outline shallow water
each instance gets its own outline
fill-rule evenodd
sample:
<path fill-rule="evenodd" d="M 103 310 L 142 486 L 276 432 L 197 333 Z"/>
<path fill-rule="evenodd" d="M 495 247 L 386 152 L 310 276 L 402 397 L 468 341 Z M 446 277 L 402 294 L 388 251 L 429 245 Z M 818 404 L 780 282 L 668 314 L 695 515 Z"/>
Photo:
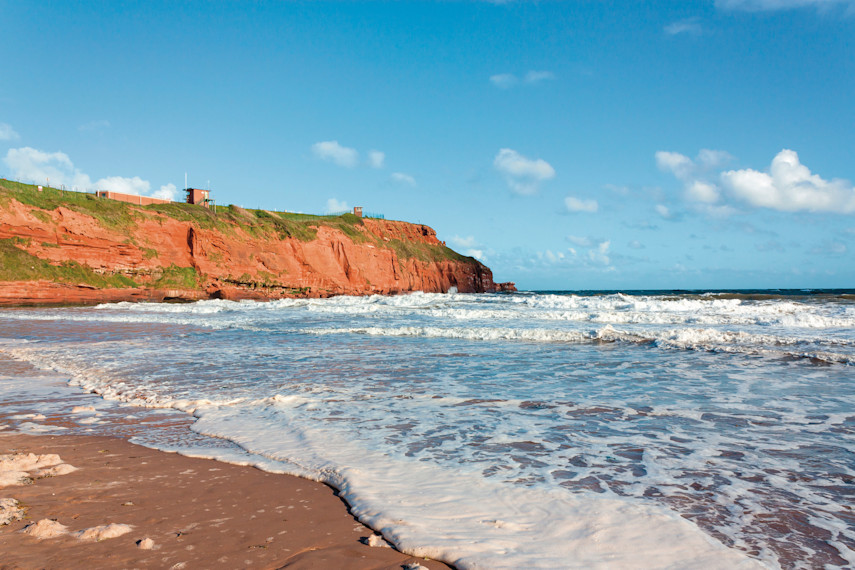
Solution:
<path fill-rule="evenodd" d="M 645 542 L 661 541 L 651 560 L 684 562 L 679 533 L 700 534 L 714 551 L 718 542 L 768 567 L 847 567 L 855 564 L 855 366 L 855 305 L 848 295 L 746 293 L 609 294 L 414 295 L 257 303 L 214 301 L 183 305 L 123 304 L 84 308 L 0 311 L 1 349 L 19 359 L 67 373 L 75 384 L 114 400 L 141 406 L 175 408 L 195 414 L 193 429 L 223 441 L 211 454 L 234 459 L 236 443 L 262 466 L 328 481 L 343 489 L 355 512 L 400 545 L 471 567 L 631 565 L 620 553 Z M 651 519 L 675 526 L 677 539 L 656 538 Z M 591 518 L 590 528 L 612 530 L 588 536 L 569 519 Z M 203 440 L 187 436 L 186 448 L 198 448 Z M 169 448 L 183 443 L 171 435 Z"/>

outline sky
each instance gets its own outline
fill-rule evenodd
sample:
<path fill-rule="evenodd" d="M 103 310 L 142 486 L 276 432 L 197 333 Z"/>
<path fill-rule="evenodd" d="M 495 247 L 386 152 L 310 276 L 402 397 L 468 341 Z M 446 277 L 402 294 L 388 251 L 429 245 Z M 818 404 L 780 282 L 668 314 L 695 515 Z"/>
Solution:
<path fill-rule="evenodd" d="M 366 211 L 431 226 L 451 248 L 484 261 L 498 281 L 515 281 L 521 290 L 627 289 L 853 288 L 855 280 L 855 0 L 496 1 L 47 2 L 1 0 L 0 177 L 88 191 L 102 189 L 182 199 L 184 185 L 208 188 L 218 204 L 321 214 L 362 206 Z"/>

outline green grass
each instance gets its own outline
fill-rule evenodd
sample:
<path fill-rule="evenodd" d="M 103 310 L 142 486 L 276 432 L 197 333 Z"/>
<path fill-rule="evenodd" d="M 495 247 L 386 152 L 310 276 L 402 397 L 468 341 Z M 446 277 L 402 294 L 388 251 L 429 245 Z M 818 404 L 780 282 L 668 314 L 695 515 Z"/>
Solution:
<path fill-rule="evenodd" d="M 152 284 L 152 287 L 159 289 L 197 289 L 200 285 L 200 280 L 199 275 L 193 267 L 179 267 L 173 264 L 168 267 L 164 268 L 162 276 Z"/>
<path fill-rule="evenodd" d="M 135 209 L 130 208 L 128 204 L 109 199 L 99 198 L 93 194 L 61 190 L 44 186 L 40 193 L 36 186 L 17 182 L 0 179 L 0 206 L 7 206 L 10 199 L 14 199 L 24 204 L 48 211 L 53 211 L 61 206 L 77 212 L 91 216 L 99 221 L 106 227 L 126 233 L 136 225 Z M 39 214 L 35 214 L 45 221 Z"/>
<path fill-rule="evenodd" d="M 396 239 L 391 239 L 385 243 L 387 247 L 395 251 L 399 259 L 406 259 L 415 258 L 427 262 L 448 261 L 475 261 L 474 258 L 464 256 L 442 245 L 436 245 L 417 242 L 413 242 Z"/>
<path fill-rule="evenodd" d="M 34 281 L 41 280 L 77 284 L 85 284 L 100 288 L 117 288 L 136 287 L 137 283 L 125 276 L 119 275 L 106 276 L 97 274 L 90 268 L 73 261 L 65 262 L 60 265 L 53 265 L 44 260 L 32 255 L 20 248 L 22 240 L 13 238 L 0 240 L 0 281 Z"/>
<path fill-rule="evenodd" d="M 142 206 L 96 197 L 90 194 L 45 188 L 40 192 L 32 185 L 0 179 L 0 207 L 7 205 L 12 198 L 39 209 L 32 212 L 44 222 L 51 220 L 47 212 L 62 206 L 94 217 L 105 226 L 131 236 L 137 219 L 158 213 L 173 219 L 190 223 L 197 227 L 233 235 L 237 228 L 258 239 L 295 239 L 306 242 L 316 239 L 318 227 L 325 226 L 339 230 L 355 243 L 371 242 L 380 248 L 393 249 L 401 260 L 415 258 L 427 262 L 451 260 L 470 261 L 474 259 L 459 254 L 444 246 L 412 242 L 394 239 L 387 241 L 363 230 L 364 220 L 350 213 L 334 216 L 324 216 L 245 209 L 234 205 L 218 207 L 214 210 L 196 205 L 177 202 Z M 143 249 L 146 259 L 156 256 L 157 252 L 150 249 Z"/>

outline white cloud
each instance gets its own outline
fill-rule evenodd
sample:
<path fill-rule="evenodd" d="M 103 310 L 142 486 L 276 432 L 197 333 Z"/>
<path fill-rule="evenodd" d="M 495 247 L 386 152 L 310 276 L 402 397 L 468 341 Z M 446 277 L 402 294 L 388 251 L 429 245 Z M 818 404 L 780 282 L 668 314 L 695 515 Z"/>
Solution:
<path fill-rule="evenodd" d="M 586 264 L 591 265 L 597 265 L 608 266 L 612 263 L 609 254 L 611 241 L 581 236 L 568 235 L 566 239 L 584 251 L 579 252 L 573 247 L 567 249 L 575 259 L 577 257 Z"/>
<path fill-rule="evenodd" d="M 503 89 L 508 89 L 514 86 L 519 82 L 515 75 L 507 73 L 492 75 L 490 78 L 491 83 L 497 87 Z"/>
<path fill-rule="evenodd" d="M 701 149 L 698 154 L 696 161 L 699 165 L 705 168 L 718 168 L 733 160 L 733 156 L 725 151 L 706 149 Z"/>
<path fill-rule="evenodd" d="M 482 249 L 468 249 L 463 252 L 464 255 L 478 259 L 479 261 L 486 262 L 487 260 Z"/>
<path fill-rule="evenodd" d="M 11 170 L 12 177 L 23 181 L 49 185 L 54 187 L 65 186 L 80 191 L 103 190 L 136 195 L 148 195 L 151 187 L 150 182 L 137 176 L 133 177 L 110 176 L 102 178 L 93 183 L 90 177 L 75 167 L 68 155 L 62 152 L 49 153 L 29 147 L 8 150 L 4 161 Z M 160 187 L 152 196 L 160 198 L 174 200 L 177 188 L 171 183 Z"/>
<path fill-rule="evenodd" d="M 657 151 L 655 154 L 657 165 L 661 170 L 670 172 L 679 178 L 683 178 L 691 173 L 693 166 L 692 160 L 686 156 L 679 153 L 667 151 Z"/>
<path fill-rule="evenodd" d="M 720 189 L 713 181 L 713 172 L 733 158 L 728 152 L 718 150 L 702 149 L 694 160 L 680 153 L 667 151 L 659 151 L 655 153 L 656 162 L 659 169 L 670 173 L 683 182 L 685 198 L 691 202 L 710 205 L 718 202 L 720 198 Z"/>
<path fill-rule="evenodd" d="M 576 198 L 572 196 L 568 196 L 564 199 L 566 208 L 570 212 L 583 212 L 594 213 L 598 211 L 598 204 L 596 200 L 585 200 Z"/>
<path fill-rule="evenodd" d="M 17 140 L 19 137 L 18 133 L 8 124 L 4 123 L 0 123 L 0 141 L 6 141 Z"/>
<path fill-rule="evenodd" d="M 368 154 L 368 162 L 371 167 L 378 169 L 383 168 L 385 160 L 385 153 L 377 150 L 370 150 Z"/>
<path fill-rule="evenodd" d="M 137 195 L 147 194 L 150 189 L 150 183 L 138 177 L 129 178 L 116 176 L 99 179 L 94 185 L 96 190 L 106 190 L 114 192 Z"/>
<path fill-rule="evenodd" d="M 335 213 L 350 210 L 346 202 L 337 200 L 336 198 L 331 198 L 327 200 L 326 207 L 326 213 Z"/>
<path fill-rule="evenodd" d="M 536 85 L 546 81 L 555 79 L 555 73 L 548 71 L 530 70 L 520 79 L 515 74 L 509 73 L 494 74 L 490 78 L 491 83 L 495 86 L 502 89 L 509 89 L 514 87 L 521 83 L 532 85 Z"/>
<path fill-rule="evenodd" d="M 556 78 L 553 72 L 547 71 L 535 71 L 533 70 L 526 73 L 524 81 L 529 84 L 536 84 L 548 80 L 552 80 Z"/>
<path fill-rule="evenodd" d="M 599 243 L 596 248 L 593 248 L 588 251 L 588 256 L 589 260 L 595 263 L 609 266 L 611 261 L 609 255 L 610 245 L 610 241 L 606 240 Z"/>
<path fill-rule="evenodd" d="M 644 249 L 645 247 L 640 241 L 636 240 L 632 240 L 627 244 L 629 248 L 636 249 Z"/>
<path fill-rule="evenodd" d="M 720 196 L 719 189 L 713 184 L 698 180 L 696 180 L 686 185 L 686 196 L 691 200 L 710 204 L 718 201 Z"/>
<path fill-rule="evenodd" d="M 312 152 L 320 159 L 333 162 L 339 166 L 351 168 L 358 164 L 359 154 L 355 149 L 342 146 L 336 140 L 331 141 L 324 141 L 316 143 L 312 146 Z"/>
<path fill-rule="evenodd" d="M 567 240 L 576 245 L 582 247 L 590 247 L 594 244 L 590 238 L 581 236 L 568 235 Z"/>
<path fill-rule="evenodd" d="M 157 198 L 175 201 L 177 196 L 177 187 L 173 184 L 169 183 L 160 187 L 160 189 L 156 191 L 152 194 L 152 197 Z"/>
<path fill-rule="evenodd" d="M 472 248 L 477 247 L 478 243 L 473 236 L 461 237 L 456 235 L 450 239 L 450 240 L 455 247 L 464 248 Z"/>
<path fill-rule="evenodd" d="M 654 207 L 659 215 L 666 219 L 671 219 L 672 215 L 668 207 L 662 204 L 658 204 Z"/>
<path fill-rule="evenodd" d="M 733 196 L 754 206 L 789 212 L 801 211 L 816 212 L 851 213 L 855 211 L 855 187 L 848 181 L 841 179 L 826 180 L 811 172 L 807 167 L 801 164 L 797 152 L 785 148 L 775 156 L 767 173 L 749 169 L 727 171 L 721 174 L 721 179 Z"/>
<path fill-rule="evenodd" d="M 54 186 L 73 186 L 88 188 L 91 184 L 90 178 L 75 167 L 66 153 L 59 152 L 49 153 L 29 147 L 8 150 L 4 161 L 11 170 L 11 176 L 23 181 Z"/>
<path fill-rule="evenodd" d="M 848 6 L 851 8 L 855 3 L 851 0 L 715 0 L 715 6 L 720 9 L 758 12 L 763 11 L 776 11 L 793 9 L 807 7 L 814 7 L 818 9 L 826 9 L 838 6 Z"/>
<path fill-rule="evenodd" d="M 537 192 L 539 184 L 543 181 L 554 178 L 556 172 L 551 165 L 542 159 L 529 159 L 510 149 L 504 148 L 499 151 L 494 160 L 494 167 L 504 175 L 509 186 L 515 193 L 522 195 L 531 195 Z"/>
<path fill-rule="evenodd" d="M 703 30 L 697 17 L 693 17 L 674 22 L 664 27 L 665 34 L 672 35 L 686 34 L 695 35 L 701 34 Z"/>
<path fill-rule="evenodd" d="M 411 176 L 407 174 L 399 172 L 391 173 L 391 179 L 398 183 L 405 184 L 411 186 L 416 186 L 416 180 Z"/>

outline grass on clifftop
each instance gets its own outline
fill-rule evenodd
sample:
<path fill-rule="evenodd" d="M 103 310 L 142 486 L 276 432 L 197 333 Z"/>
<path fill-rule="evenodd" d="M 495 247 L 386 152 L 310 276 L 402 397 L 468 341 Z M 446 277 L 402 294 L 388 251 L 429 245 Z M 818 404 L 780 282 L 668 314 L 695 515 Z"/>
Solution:
<path fill-rule="evenodd" d="M 100 288 L 123 288 L 139 286 L 134 281 L 127 277 L 122 275 L 103 276 L 96 273 L 90 268 L 73 261 L 65 262 L 57 266 L 30 254 L 19 247 L 27 242 L 18 238 L 0 240 L 0 281 L 36 281 L 41 280 L 74 284 L 85 284 Z"/>
<path fill-rule="evenodd" d="M 7 180 L 0 179 L 0 207 L 5 207 L 10 199 L 14 199 L 26 205 L 33 206 L 42 210 L 52 211 L 61 206 L 77 212 L 91 216 L 101 222 L 105 227 L 125 233 L 136 224 L 134 211 L 128 204 L 108 199 L 99 198 L 93 194 L 61 190 L 44 186 L 40 193 L 36 186 Z"/>
<path fill-rule="evenodd" d="M 93 217 L 107 227 L 130 236 L 138 218 L 150 215 L 145 212 L 156 212 L 170 218 L 191 223 L 200 228 L 218 231 L 227 234 L 233 233 L 237 227 L 255 238 L 295 239 L 306 242 L 316 239 L 318 227 L 325 226 L 339 230 L 355 243 L 372 242 L 376 247 L 393 249 L 401 260 L 415 258 L 426 262 L 452 260 L 457 261 L 475 261 L 444 246 L 393 239 L 386 241 L 362 230 L 363 219 L 350 213 L 332 216 L 323 216 L 261 210 L 249 210 L 234 205 L 218 206 L 214 209 L 178 202 L 140 206 L 100 197 L 87 193 L 65 191 L 44 187 L 40 193 L 35 185 L 0 179 L 0 207 L 6 206 L 11 198 L 37 209 L 32 214 L 47 223 L 47 212 L 62 206 Z"/>

